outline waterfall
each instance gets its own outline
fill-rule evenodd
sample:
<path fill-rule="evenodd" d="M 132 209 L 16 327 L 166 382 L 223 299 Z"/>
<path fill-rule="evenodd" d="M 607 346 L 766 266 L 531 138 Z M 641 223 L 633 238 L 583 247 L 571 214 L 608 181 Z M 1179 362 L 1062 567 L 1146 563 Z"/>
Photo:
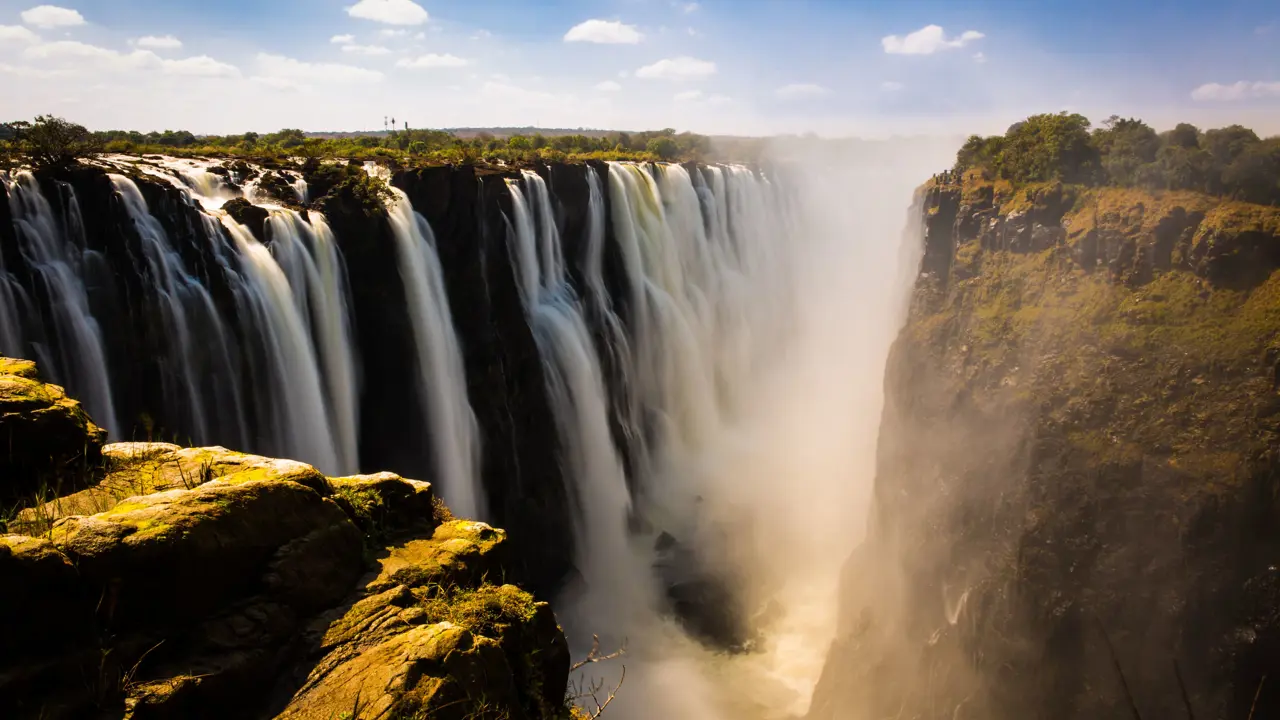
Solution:
<path fill-rule="evenodd" d="M 292 186 L 298 197 L 298 202 L 304 205 L 310 201 L 310 197 L 308 183 L 300 173 L 297 178 L 293 181 Z"/>
<path fill-rule="evenodd" d="M 617 315 L 603 278 L 603 264 L 606 226 L 604 189 L 597 170 L 589 165 L 586 169 L 588 186 L 588 209 L 583 277 L 586 286 L 589 317 L 595 320 L 603 335 L 603 345 L 598 351 L 607 354 L 617 385 L 623 390 L 613 395 L 615 416 L 626 437 L 626 441 L 640 457 L 644 456 L 643 436 L 636 405 L 626 391 L 632 384 L 630 343 L 621 319 Z"/>
<path fill-rule="evenodd" d="M 271 434 L 277 443 L 281 455 L 306 461 L 328 474 L 348 472 L 355 468 L 343 465 L 341 442 L 332 429 L 317 355 L 293 289 L 284 271 L 268 249 L 258 241 L 247 228 L 225 216 L 221 221 L 243 259 L 243 269 L 252 292 L 251 300 L 266 350 L 267 370 L 266 389 L 272 399 L 267 408 Z"/>
<path fill-rule="evenodd" d="M 348 308 L 349 298 L 344 267 L 331 230 L 321 213 L 310 212 L 305 220 L 297 211 L 277 210 L 271 213 L 267 225 L 271 238 L 271 253 L 287 277 L 301 321 L 311 337 L 323 372 L 325 397 L 329 423 L 334 435 L 334 449 L 339 472 L 354 473 L 358 467 L 358 391 Z"/>
<path fill-rule="evenodd" d="M 210 342 L 216 348 L 225 342 L 226 331 L 209 291 L 186 268 L 177 250 L 171 245 L 163 225 L 150 212 L 146 202 L 136 184 L 124 175 L 110 174 L 110 179 L 137 231 L 143 254 L 145 284 L 153 307 L 160 314 L 157 348 L 162 354 L 161 381 L 165 401 L 170 403 L 170 417 L 175 418 L 184 437 L 175 438 L 181 441 L 205 443 L 215 436 L 211 420 L 223 413 L 225 386 L 221 381 L 235 375 L 235 370 L 220 351 L 206 352 L 202 349 Z"/>
<path fill-rule="evenodd" d="M 479 454 L 477 423 L 468 399 L 465 372 L 460 344 L 453 326 L 433 232 L 424 218 L 415 212 L 403 191 L 392 187 L 393 199 L 388 208 L 400 275 L 404 288 L 417 356 L 417 389 L 430 424 L 429 429 L 439 484 L 444 498 L 454 512 L 463 517 L 484 517 L 485 503 L 478 472 Z"/>
<path fill-rule="evenodd" d="M 560 239 L 545 182 L 536 172 L 522 171 L 522 181 L 508 180 L 514 218 L 509 218 L 508 241 L 514 250 L 524 303 L 543 362 L 551 405 L 561 439 L 569 493 L 576 507 L 574 531 L 579 565 L 587 590 L 587 601 L 579 611 L 592 615 L 592 622 L 608 627 L 623 624 L 650 607 L 650 586 L 628 539 L 627 522 L 632 507 L 625 475 L 608 426 L 608 402 L 603 377 L 582 313 L 581 304 L 565 275 Z"/>
<path fill-rule="evenodd" d="M 28 270 L 37 277 L 40 289 L 47 297 L 54 346 L 40 353 L 44 370 L 53 381 L 63 384 L 84 403 L 93 418 L 110 433 L 117 436 L 121 429 L 116 416 L 100 327 L 90 310 L 84 267 L 94 253 L 86 247 L 78 203 L 70 186 L 61 186 L 67 194 L 65 222 L 60 222 L 32 174 L 20 171 L 12 182 L 6 182 L 8 201 L 18 242 L 18 249 Z M 4 351 L 22 355 L 17 295 L 7 276 L 0 284 L 0 342 Z"/>

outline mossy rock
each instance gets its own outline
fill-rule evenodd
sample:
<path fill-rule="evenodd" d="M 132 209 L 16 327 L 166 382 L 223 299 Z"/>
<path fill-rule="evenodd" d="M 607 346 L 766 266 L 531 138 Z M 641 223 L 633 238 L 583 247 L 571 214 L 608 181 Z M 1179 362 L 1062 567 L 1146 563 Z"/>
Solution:
<path fill-rule="evenodd" d="M 105 431 L 95 425 L 76 400 L 69 398 L 60 386 L 39 382 L 34 363 L 6 358 L 0 361 L 0 508 L 31 505 L 43 496 L 54 495 L 84 488 L 95 480 L 106 435 Z"/>
<path fill-rule="evenodd" d="M 499 719 L 520 720 L 526 718 L 519 705 L 512 673 L 498 644 L 449 622 L 412 627 L 331 666 L 322 663 L 279 716 L 283 720 L 299 720 L 358 717 L 431 718 L 435 720 Z"/>
<path fill-rule="evenodd" d="M 335 602 L 346 593 L 363 568 L 363 546 L 359 532 L 337 506 L 306 486 L 287 480 L 235 480 L 235 474 L 189 490 L 177 489 L 124 500 L 108 511 L 89 517 L 72 516 L 58 521 L 48 535 L 57 548 L 74 562 L 85 580 L 111 594 L 112 625 L 130 627 L 161 626 L 207 614 L 245 594 L 247 582 L 288 603 L 312 606 Z"/>
<path fill-rule="evenodd" d="M 509 551 L 506 532 L 477 521 L 457 520 L 439 525 L 430 539 L 414 540 L 389 549 L 385 556 L 378 559 L 380 571 L 367 585 L 368 592 L 379 592 L 398 585 L 412 587 L 448 587 L 455 586 L 472 587 L 485 582 L 501 582 L 507 565 Z"/>
<path fill-rule="evenodd" d="M 37 535 L 45 533 L 57 519 L 74 515 L 91 515 L 112 510 L 122 499 L 181 488 L 192 489 L 217 478 L 229 484 L 255 480 L 275 480 L 296 482 L 327 496 L 330 491 L 327 479 L 312 466 L 297 461 L 277 459 L 237 452 L 218 447 L 185 448 L 166 443 L 112 443 L 102 448 L 102 479 L 96 485 L 19 512 L 10 524 L 11 531 Z"/>
<path fill-rule="evenodd" d="M 382 538 L 399 533 L 414 532 L 431 532 L 436 526 L 437 501 L 430 483 L 402 478 L 394 473 L 384 472 L 377 474 L 330 478 L 334 501 L 344 509 L 362 531 L 373 538 Z"/>

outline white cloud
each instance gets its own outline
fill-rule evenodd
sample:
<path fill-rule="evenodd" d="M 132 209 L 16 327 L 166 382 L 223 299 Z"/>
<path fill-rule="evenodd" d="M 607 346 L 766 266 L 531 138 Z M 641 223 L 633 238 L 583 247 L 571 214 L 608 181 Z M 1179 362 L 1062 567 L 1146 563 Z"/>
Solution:
<path fill-rule="evenodd" d="M 610 80 L 598 83 L 594 87 L 595 90 L 603 92 L 617 92 L 622 90 L 621 84 L 615 81 Z"/>
<path fill-rule="evenodd" d="M 485 29 L 480 29 L 471 35 L 471 40 L 483 40 L 488 39 L 492 37 L 492 33 Z"/>
<path fill-rule="evenodd" d="M 39 36 L 27 28 L 20 26 L 8 26 L 0 25 L 0 42 L 7 46 L 13 44 L 29 44 L 38 43 L 40 40 Z"/>
<path fill-rule="evenodd" d="M 425 32 L 419 32 L 414 35 L 413 40 L 420 41 L 425 40 L 426 36 Z"/>
<path fill-rule="evenodd" d="M 975 62 L 979 64 L 985 63 L 988 60 L 983 52 L 975 52 L 972 57 Z"/>
<path fill-rule="evenodd" d="M 138 47 L 153 49 L 180 49 L 184 44 L 177 38 L 171 35 L 164 36 L 145 36 L 132 41 L 132 44 Z"/>
<path fill-rule="evenodd" d="M 790 84 L 778 88 L 775 93 L 779 98 L 788 99 L 795 99 L 819 97 L 829 95 L 831 91 L 821 85 L 810 83 L 799 83 L 795 84 Z"/>
<path fill-rule="evenodd" d="M 298 88 L 307 87 L 310 82 L 329 84 L 379 82 L 385 77 L 380 72 L 349 65 L 334 63 L 312 63 L 270 53 L 259 53 L 256 58 L 257 72 L 253 80 L 274 87 L 289 87 Z"/>
<path fill-rule="evenodd" d="M 117 71 L 142 69 L 148 66 L 158 67 L 160 58 L 152 52 L 144 50 L 138 50 L 125 54 L 109 49 L 75 41 L 58 41 L 34 46 L 27 49 L 23 54 L 27 59 L 55 63 L 74 63 L 84 70 L 98 70 Z"/>
<path fill-rule="evenodd" d="M 412 58 L 402 59 L 396 63 L 397 67 L 414 69 L 460 68 L 470 64 L 469 60 L 449 54 L 439 54 L 431 53 Z"/>
<path fill-rule="evenodd" d="M 380 35 L 387 37 L 402 37 L 408 35 L 408 30 L 404 29 L 384 29 L 380 31 Z"/>
<path fill-rule="evenodd" d="M 336 35 L 330 38 L 330 43 L 335 44 L 347 45 L 348 44 L 354 43 L 355 39 L 354 35 L 348 34 L 344 34 L 342 35 Z"/>
<path fill-rule="evenodd" d="M 635 26 L 616 21 L 590 19 L 579 24 L 570 29 L 563 38 L 565 42 L 585 42 L 605 44 L 637 44 L 643 39 L 643 35 Z"/>
<path fill-rule="evenodd" d="M 236 77 L 240 75 L 238 68 L 229 64 L 223 63 L 205 55 L 201 55 L 177 60 L 161 60 L 161 70 L 167 74 L 185 76 L 210 77 Z"/>
<path fill-rule="evenodd" d="M 1192 99 L 1199 101 L 1211 101 L 1228 102 L 1248 99 L 1271 98 L 1280 98 L 1280 81 L 1239 81 L 1228 85 L 1212 83 L 1202 85 L 1194 89 L 1191 94 Z"/>
<path fill-rule="evenodd" d="M 391 53 L 390 49 L 382 46 L 372 45 L 373 46 L 351 45 L 346 45 L 341 48 L 344 53 L 355 54 L 367 56 L 373 56 L 386 55 Z"/>
<path fill-rule="evenodd" d="M 894 92 L 902 90 L 905 87 L 902 83 L 894 81 L 885 81 L 880 84 L 882 89 L 889 92 Z"/>
<path fill-rule="evenodd" d="M 24 53 L 25 58 L 57 66 L 70 67 L 81 73 L 97 71 L 114 72 L 154 71 L 168 75 L 192 77 L 236 77 L 241 73 L 236 67 L 204 55 L 178 59 L 163 59 L 150 50 L 137 50 L 127 53 L 75 41 L 59 41 L 30 47 Z"/>
<path fill-rule="evenodd" d="M 686 33 L 691 37 L 697 37 L 700 35 L 699 31 L 692 27 L 686 27 Z"/>
<path fill-rule="evenodd" d="M 720 94 L 713 94 L 707 98 L 706 103 L 713 106 L 721 106 L 729 104 L 733 102 L 733 98 Z"/>
<path fill-rule="evenodd" d="M 685 102 L 697 100 L 701 98 L 703 94 L 701 90 L 691 90 L 675 94 L 673 99 L 680 102 Z"/>
<path fill-rule="evenodd" d="M 698 2 L 689 2 L 687 3 L 679 4 L 680 9 L 686 14 L 689 14 L 697 11 L 700 6 Z"/>
<path fill-rule="evenodd" d="M 653 79 L 684 80 L 708 77 L 717 73 L 716 63 L 684 56 L 664 59 L 638 69 L 635 73 L 637 77 Z"/>
<path fill-rule="evenodd" d="M 86 22 L 83 16 L 76 10 L 49 5 L 41 5 L 22 12 L 20 16 L 24 24 L 40 28 L 49 28 L 70 27 L 84 25 Z"/>
<path fill-rule="evenodd" d="M 930 25 L 904 36 L 890 35 L 882 38 L 882 45 L 885 52 L 891 54 L 928 55 L 943 50 L 959 48 L 984 37 L 983 33 L 975 31 L 966 31 L 958 37 L 950 38 L 946 36 L 942 27 L 937 25 Z"/>
<path fill-rule="evenodd" d="M 348 14 L 353 17 L 394 25 L 419 25 L 425 23 L 429 20 L 429 14 L 424 8 L 412 0 L 361 0 L 353 6 L 346 8 Z"/>

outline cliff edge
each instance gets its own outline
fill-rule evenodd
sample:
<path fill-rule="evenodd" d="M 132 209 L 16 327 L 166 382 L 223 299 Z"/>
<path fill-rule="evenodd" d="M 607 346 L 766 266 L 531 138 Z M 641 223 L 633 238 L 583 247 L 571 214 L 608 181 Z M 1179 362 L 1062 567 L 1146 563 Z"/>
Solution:
<path fill-rule="evenodd" d="M 813 700 L 811 718 L 886 717 L 1008 718 L 1153 717 L 1266 718 L 1280 713 L 1280 687 L 1263 681 L 1280 670 L 1280 304 L 1280 209 L 1194 193 L 1040 183 L 1017 187 L 974 171 L 945 176 L 919 190 L 911 219 L 924 252 L 908 318 L 888 361 L 871 531 L 845 569 L 840 632 Z"/>

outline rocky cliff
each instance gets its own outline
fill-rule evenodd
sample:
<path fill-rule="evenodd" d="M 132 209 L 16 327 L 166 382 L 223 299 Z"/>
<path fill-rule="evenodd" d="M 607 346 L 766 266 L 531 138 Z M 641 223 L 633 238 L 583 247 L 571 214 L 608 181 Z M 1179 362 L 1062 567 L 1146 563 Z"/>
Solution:
<path fill-rule="evenodd" d="M 907 717 L 928 718 L 1262 718 L 1280 714 L 1280 689 L 1271 686 L 1280 668 L 1280 271 L 1280 210 L 1186 192 L 1158 192 L 1045 184 L 1015 189 L 971 173 L 960 183 L 927 185 L 916 197 L 910 238 L 924 249 L 910 315 L 889 357 L 871 531 L 847 566 L 843 585 L 841 627 L 813 701 L 811 718 Z"/>
<path fill-rule="evenodd" d="M 22 496 L 0 539 L 0 711 L 5 718 L 184 718 L 267 717 L 332 719 L 341 717 L 566 718 L 567 644 L 548 606 L 513 584 L 503 584 L 516 566 L 507 534 L 486 524 L 452 518 L 427 484 L 390 474 L 327 478 L 309 465 L 234 452 L 219 447 L 183 448 L 162 442 L 102 444 L 102 434 L 60 388 L 41 383 L 32 363 L 0 359 L 0 429 L 5 435 L 5 491 L 37 485 L 45 490 Z"/>
<path fill-rule="evenodd" d="M 83 165 L 65 171 L 41 174 L 38 181 L 64 232 L 88 252 L 82 268 L 88 299 L 103 336 L 121 430 L 117 439 L 187 441 L 201 435 L 191 420 L 197 415 L 207 441 L 275 454 L 263 431 L 275 409 L 261 404 L 262 360 L 253 354 L 263 332 L 232 292 L 243 261 L 178 187 L 149 172 L 123 171 L 133 179 L 194 282 L 207 290 L 225 329 L 225 354 L 233 364 L 226 378 L 210 369 L 200 395 L 218 400 L 194 409 L 183 377 L 177 376 L 166 339 L 165 299 L 159 295 L 139 230 L 103 168 Z M 512 532 L 518 547 L 512 571 L 538 591 L 556 588 L 574 571 L 570 512 L 540 358 L 517 290 L 506 238 L 510 200 L 505 181 L 520 172 L 444 166 L 396 172 L 392 180 L 433 227 L 455 326 L 463 350 L 470 401 L 478 420 L 483 459 L 481 472 L 492 520 Z M 362 468 L 390 469 L 408 476 L 430 478 L 434 469 L 426 417 L 417 400 L 413 333 L 387 215 L 342 180 L 364 175 L 357 165 L 348 173 L 328 165 L 304 169 L 313 198 L 334 232 L 346 265 L 359 376 L 359 463 Z M 0 185 L 0 244 L 4 267 L 29 294 L 30 307 L 20 309 L 30 356 L 61 357 L 64 340 L 53 331 L 57 303 L 44 290 L 17 236 L 4 187 Z M 571 265 L 576 271 L 582 262 L 581 236 L 588 210 L 587 165 L 538 165 L 552 187 Z M 265 209 L 236 198 L 223 208 L 269 246 L 272 242 Z M 619 282 L 614 249 L 606 258 L 614 285 Z M 191 328 L 201 339 L 217 336 L 210 328 Z"/>

